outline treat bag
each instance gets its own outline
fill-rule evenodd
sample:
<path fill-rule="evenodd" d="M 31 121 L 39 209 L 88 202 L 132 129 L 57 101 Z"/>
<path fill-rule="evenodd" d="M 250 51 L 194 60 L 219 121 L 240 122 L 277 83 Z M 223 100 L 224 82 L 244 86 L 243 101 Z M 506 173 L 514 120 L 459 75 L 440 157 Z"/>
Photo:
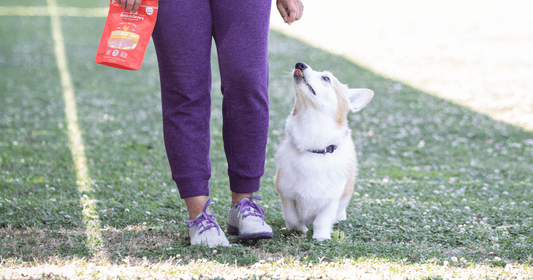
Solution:
<path fill-rule="evenodd" d="M 145 51 L 150 39 L 156 21 L 158 6 L 158 0 L 143 0 L 136 14 L 127 11 L 120 6 L 115 0 L 111 0 L 108 14 L 96 56 L 95 63 L 126 70 L 139 70 L 143 60 Z"/>

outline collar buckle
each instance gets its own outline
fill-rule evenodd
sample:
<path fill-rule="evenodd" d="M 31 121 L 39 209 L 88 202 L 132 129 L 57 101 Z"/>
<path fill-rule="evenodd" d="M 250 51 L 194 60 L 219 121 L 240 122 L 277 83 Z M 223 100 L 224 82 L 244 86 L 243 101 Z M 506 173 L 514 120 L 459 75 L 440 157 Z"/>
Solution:
<path fill-rule="evenodd" d="M 311 149 L 307 150 L 308 152 L 320 154 L 326 155 L 328 153 L 332 153 L 337 149 L 337 145 L 331 145 L 327 147 L 326 148 L 326 149 L 319 150 L 315 150 Z"/>

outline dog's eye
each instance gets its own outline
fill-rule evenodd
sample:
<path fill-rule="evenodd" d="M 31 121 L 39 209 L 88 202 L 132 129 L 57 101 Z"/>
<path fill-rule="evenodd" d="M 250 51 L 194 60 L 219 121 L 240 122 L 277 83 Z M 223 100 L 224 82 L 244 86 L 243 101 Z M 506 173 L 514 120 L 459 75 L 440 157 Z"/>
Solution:
<path fill-rule="evenodd" d="M 323 76 L 322 79 L 326 82 L 330 83 L 330 78 L 327 76 Z"/>

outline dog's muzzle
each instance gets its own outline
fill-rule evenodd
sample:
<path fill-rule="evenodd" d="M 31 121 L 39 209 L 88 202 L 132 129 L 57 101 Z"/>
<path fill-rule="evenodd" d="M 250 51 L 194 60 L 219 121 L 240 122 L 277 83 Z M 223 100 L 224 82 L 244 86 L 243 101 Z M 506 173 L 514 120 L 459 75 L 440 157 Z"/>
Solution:
<path fill-rule="evenodd" d="M 295 65 L 295 69 L 293 73 L 293 76 L 295 83 L 299 83 L 302 82 L 306 85 L 313 95 L 317 95 L 316 94 L 314 90 L 307 82 L 303 73 L 304 70 L 308 68 L 308 67 L 305 63 L 299 62 Z"/>

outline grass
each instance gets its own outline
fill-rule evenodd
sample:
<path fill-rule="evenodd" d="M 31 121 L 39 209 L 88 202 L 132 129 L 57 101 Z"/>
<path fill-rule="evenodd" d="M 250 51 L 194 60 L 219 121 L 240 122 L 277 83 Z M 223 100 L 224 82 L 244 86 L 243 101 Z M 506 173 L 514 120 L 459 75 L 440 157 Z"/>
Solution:
<path fill-rule="evenodd" d="M 73 80 L 93 191 L 84 194 L 76 188 L 76 176 L 69 148 L 63 101 L 48 17 L 0 17 L 0 34 L 9 40 L 0 40 L 0 208 L 0 267 L 18 269 L 44 264 L 63 267 L 63 274 L 50 274 L 45 277 L 99 277 L 95 265 L 111 276 L 114 267 L 128 267 L 144 275 L 199 277 L 272 277 L 287 275 L 307 277 L 351 277 L 345 271 L 356 268 L 381 275 L 385 264 L 390 274 L 419 279 L 446 279 L 451 271 L 461 274 L 462 269 L 477 269 L 486 275 L 531 277 L 533 260 L 533 181 L 533 133 L 518 127 L 495 121 L 488 117 L 373 73 L 343 58 L 312 47 L 273 31 L 270 35 L 270 86 L 271 120 L 265 173 L 259 195 L 263 197 L 262 206 L 267 210 L 266 221 L 274 227 L 275 238 L 254 244 L 241 244 L 232 238 L 233 247 L 212 249 L 189 246 L 185 207 L 171 178 L 163 144 L 157 63 L 153 47 L 149 47 L 142 69 L 137 72 L 127 72 L 93 64 L 104 18 L 61 18 L 70 70 Z M 273 186 L 275 167 L 273 156 L 283 133 L 284 123 L 293 103 L 294 97 L 289 72 L 297 61 L 304 61 L 316 69 L 329 70 L 350 87 L 370 87 L 377 95 L 364 110 L 349 117 L 358 152 L 359 175 L 347 220 L 334 227 L 339 234 L 335 240 L 318 243 L 312 237 L 285 230 L 279 200 Z M 213 174 L 210 184 L 214 202 L 212 209 L 225 229 L 226 211 L 230 201 L 221 133 L 221 100 L 219 74 L 213 71 L 212 158 Z M 80 200 L 85 196 L 96 199 L 96 205 L 102 243 L 94 247 L 89 244 L 94 231 L 85 228 Z M 71 269 L 85 271 L 83 275 L 68 274 Z M 428 274 L 416 274 L 417 269 L 428 269 Z M 216 53 L 213 53 L 213 69 L 217 69 Z M 15 277 L 5 272 L 0 277 Z M 27 0 L 26 5 L 38 4 Z"/>

